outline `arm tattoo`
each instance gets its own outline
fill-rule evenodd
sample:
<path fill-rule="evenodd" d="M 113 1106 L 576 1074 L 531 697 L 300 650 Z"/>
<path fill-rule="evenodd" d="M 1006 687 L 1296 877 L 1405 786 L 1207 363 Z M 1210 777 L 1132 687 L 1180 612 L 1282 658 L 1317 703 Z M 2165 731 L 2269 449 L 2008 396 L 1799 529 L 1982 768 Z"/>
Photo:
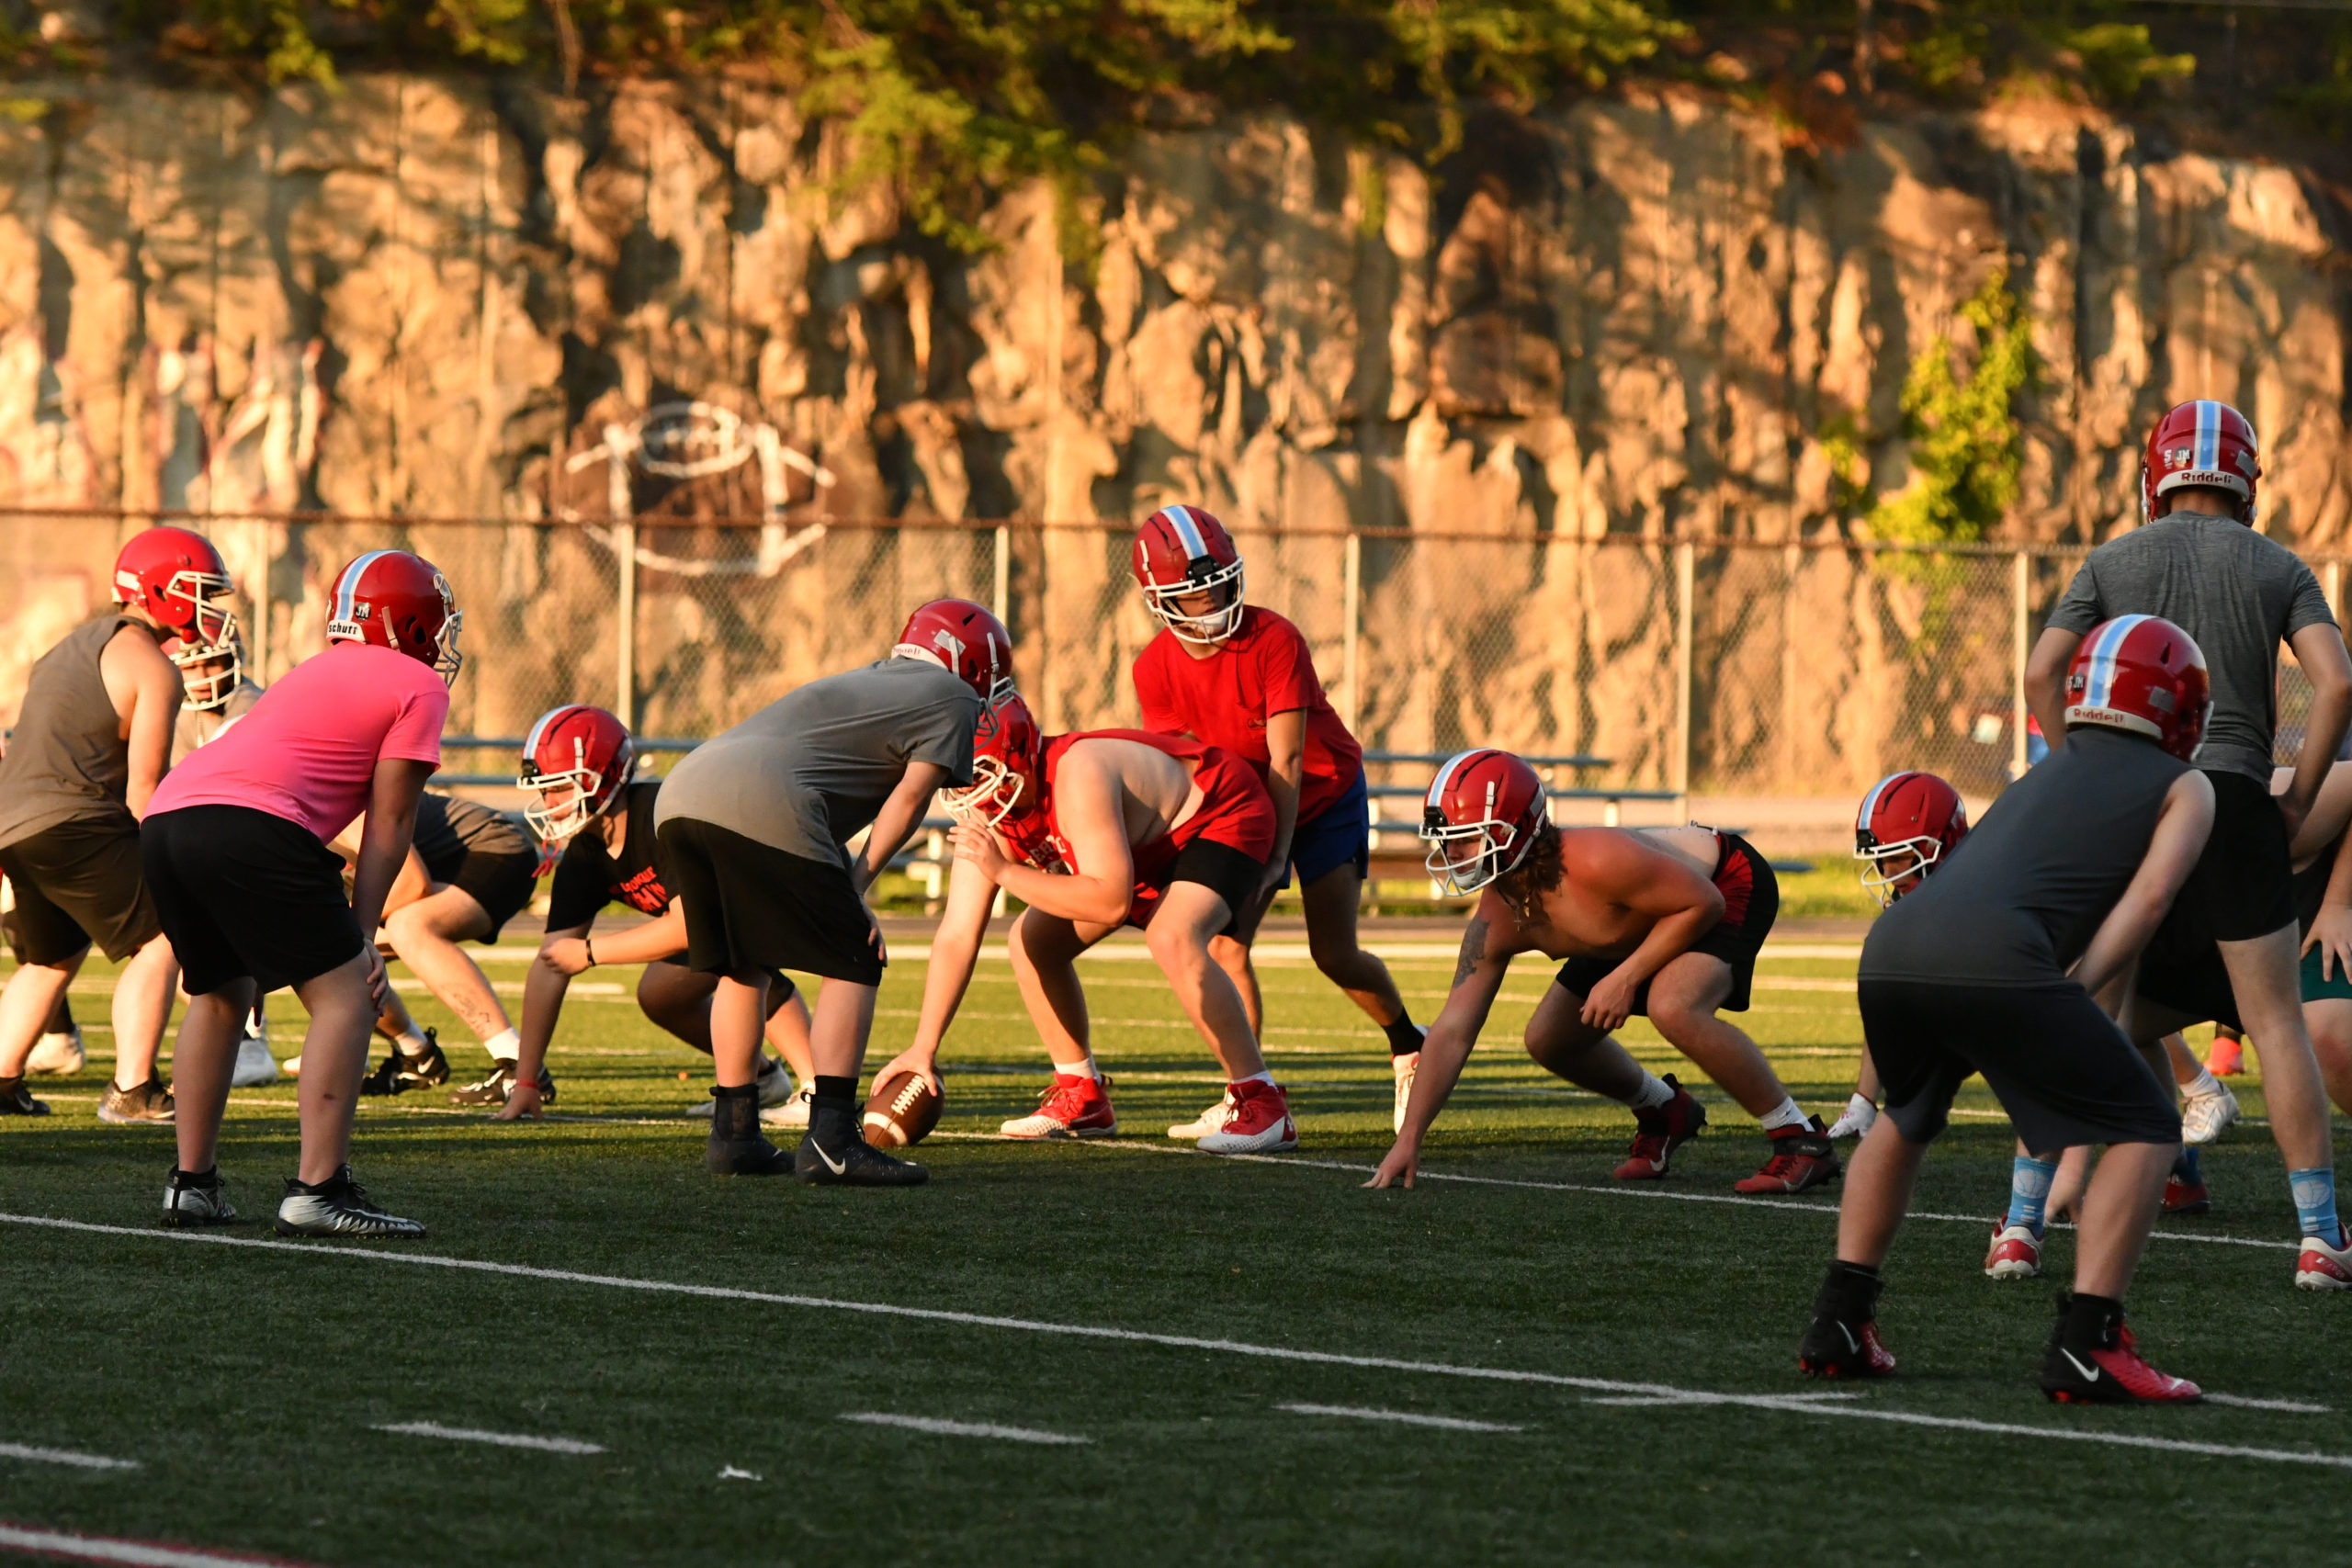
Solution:
<path fill-rule="evenodd" d="M 1482 917 L 1473 916 L 1468 921 L 1451 986 L 1457 987 L 1473 974 L 1484 956 L 1488 934 L 1488 922 Z"/>

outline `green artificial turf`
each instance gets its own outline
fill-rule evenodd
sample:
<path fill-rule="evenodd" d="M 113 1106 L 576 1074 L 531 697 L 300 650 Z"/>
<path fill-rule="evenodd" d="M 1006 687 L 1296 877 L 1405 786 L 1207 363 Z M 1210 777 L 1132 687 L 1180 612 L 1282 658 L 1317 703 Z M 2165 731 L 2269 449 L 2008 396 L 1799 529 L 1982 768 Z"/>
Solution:
<path fill-rule="evenodd" d="M 1046 1075 L 1004 964 L 985 964 L 950 1044 L 949 1105 L 923 1190 L 870 1193 L 706 1176 L 699 1127 L 677 1113 L 706 1092 L 703 1062 L 643 1021 L 619 972 L 577 987 L 553 1056 L 564 1121 L 496 1126 L 430 1092 L 364 1106 L 357 1171 L 385 1204 L 433 1226 L 426 1242 L 225 1247 L 153 1230 L 171 1134 L 95 1122 L 101 1067 L 38 1085 L 58 1114 L 0 1122 L 0 1212 L 136 1228 L 128 1235 L 0 1224 L 0 1442 L 137 1461 L 109 1472 L 0 1457 L 0 1520 L 338 1564 L 1022 1562 L 2309 1562 L 2341 1559 L 2346 1469 L 2073 1442 L 1723 1403 L 1602 1403 L 1627 1392 L 1445 1373 L 1482 1368 L 1740 1396 L 1820 1393 L 1794 1372 L 1793 1349 L 1832 1238 L 1835 1189 L 1786 1208 L 1668 1200 L 1723 1196 L 1763 1157 L 1754 1124 L 1706 1086 L 1713 1123 L 1659 1189 L 1611 1190 L 1630 1118 L 1532 1068 L 1516 1037 L 1549 972 L 1524 961 L 1426 1156 L 1430 1170 L 1495 1179 L 1366 1193 L 1359 1175 L 1388 1145 L 1389 1071 L 1379 1034 L 1303 963 L 1265 966 L 1271 1055 L 1298 1111 L 1305 1146 L 1291 1160 L 1219 1162 L 1158 1135 L 1216 1098 L 1218 1074 L 1147 963 L 1089 963 L 1100 1049 L 1125 1125 L 1109 1145 L 1012 1145 L 987 1136 L 1032 1104 Z M 2056 1283 L 1985 1281 L 1982 1223 L 1917 1221 L 1891 1259 L 1882 1322 L 1904 1375 L 1851 1401 L 1876 1412 L 2352 1456 L 2351 1302 L 2293 1292 L 2289 1250 L 2158 1240 L 2131 1303 L 2149 1356 L 2213 1389 L 2330 1410 L 2058 1411 L 2032 1387 Z M 1747 1022 L 1803 1100 L 1832 1115 L 1848 1089 L 1860 1035 L 1848 959 L 1770 960 Z M 2285 1244 L 2295 1230 L 2275 1149 L 2245 1127 L 2207 1156 L 2217 1212 L 2165 1230 Z M 1989 1217 L 2006 1199 L 2010 1138 L 1979 1085 L 1921 1181 L 1920 1211 Z M 290 1083 L 235 1095 L 222 1165 L 257 1241 L 295 1155 Z M 1417 1363 L 1405 1370 L 842 1309 L 879 1304 Z M 420 1255 L 811 1299 L 797 1304 L 383 1261 Z M 848 1423 L 871 1411 L 1019 1427 L 1086 1439 L 1057 1447 Z M 607 1451 L 568 1455 L 383 1433 L 405 1422 L 580 1439 Z M 892 967 L 871 1059 L 885 1060 L 910 1032 L 922 964 Z M 1522 1429 L 1439 1429 L 1283 1411 L 1283 1404 L 1391 1409 Z M 1396 964 L 1417 1017 L 1434 1013 L 1449 962 Z M 483 1058 L 434 1001 L 412 998 L 469 1077 Z M 280 1055 L 291 1053 L 300 1010 L 282 995 L 271 1010 Z M 106 982 L 94 972 L 76 987 L 81 1017 L 102 1021 Z M 1626 1039 L 1661 1071 L 1673 1055 L 1639 1022 Z"/>

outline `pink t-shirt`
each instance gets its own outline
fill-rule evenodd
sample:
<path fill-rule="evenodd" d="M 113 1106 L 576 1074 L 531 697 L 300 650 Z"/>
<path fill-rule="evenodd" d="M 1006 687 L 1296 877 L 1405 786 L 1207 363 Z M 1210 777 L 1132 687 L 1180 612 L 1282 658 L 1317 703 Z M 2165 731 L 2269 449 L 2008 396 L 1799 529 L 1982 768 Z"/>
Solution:
<path fill-rule="evenodd" d="M 244 718 L 170 770 L 152 798 L 147 815 L 201 805 L 229 805 L 256 809 L 297 822 L 326 843 L 367 809 L 375 765 L 384 758 L 440 763 L 440 739 L 450 697 L 440 675 L 422 661 L 374 645 L 335 641 L 272 684 Z"/>

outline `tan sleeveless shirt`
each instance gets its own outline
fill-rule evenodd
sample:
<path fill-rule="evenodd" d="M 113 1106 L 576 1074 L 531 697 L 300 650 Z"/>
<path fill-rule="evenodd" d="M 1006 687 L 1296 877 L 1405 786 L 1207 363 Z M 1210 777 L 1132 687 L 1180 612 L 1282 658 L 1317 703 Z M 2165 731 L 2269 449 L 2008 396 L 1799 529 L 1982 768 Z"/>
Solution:
<path fill-rule="evenodd" d="M 142 625 L 130 616 L 112 613 L 86 623 L 67 635 L 33 665 L 20 714 L 0 763 L 0 849 L 69 820 L 131 819 L 127 805 L 128 742 L 120 736 L 121 721 L 106 690 L 98 664 L 102 651 L 121 627 Z"/>

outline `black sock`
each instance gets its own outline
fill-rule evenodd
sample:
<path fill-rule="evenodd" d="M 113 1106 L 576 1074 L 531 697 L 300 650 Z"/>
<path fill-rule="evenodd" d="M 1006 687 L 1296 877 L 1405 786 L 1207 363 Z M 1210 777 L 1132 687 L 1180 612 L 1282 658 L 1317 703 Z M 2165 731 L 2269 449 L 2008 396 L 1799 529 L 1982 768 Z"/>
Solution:
<path fill-rule="evenodd" d="M 1420 1049 L 1424 1033 L 1411 1020 L 1408 1012 L 1400 1011 L 1396 1020 L 1384 1026 L 1392 1055 L 1407 1055 L 1416 1053 Z"/>
<path fill-rule="evenodd" d="M 1883 1285 L 1878 1269 L 1838 1259 L 1829 1266 L 1816 1298 L 1814 1314 L 1849 1323 L 1867 1323 L 1874 1320 L 1875 1303 Z"/>
<path fill-rule="evenodd" d="M 218 1185 L 217 1165 L 199 1172 L 186 1171 L 175 1167 L 172 1174 L 172 1179 L 175 1184 L 184 1187 L 210 1187 Z"/>
<path fill-rule="evenodd" d="M 854 1108 L 857 1079 L 853 1076 L 836 1076 L 819 1074 L 814 1076 L 812 1107 L 822 1106 L 847 1110 Z"/>
<path fill-rule="evenodd" d="M 2086 1350 L 2113 1348 L 2124 1315 L 2120 1300 L 2076 1292 L 2071 1299 L 2061 1336 L 2061 1343 L 2070 1349 Z"/>

